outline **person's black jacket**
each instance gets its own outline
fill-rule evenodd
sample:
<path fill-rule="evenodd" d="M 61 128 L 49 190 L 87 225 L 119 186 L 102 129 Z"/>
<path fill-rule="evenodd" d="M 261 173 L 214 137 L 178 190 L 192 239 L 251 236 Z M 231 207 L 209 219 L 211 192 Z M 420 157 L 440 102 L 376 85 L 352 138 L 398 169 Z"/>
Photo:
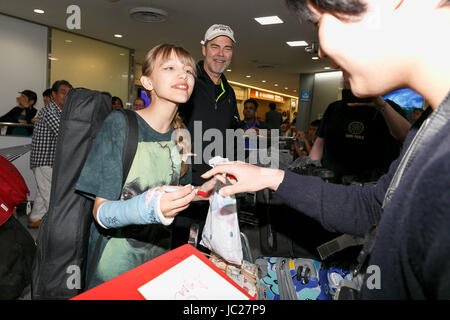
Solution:
<path fill-rule="evenodd" d="M 0 122 L 7 122 L 18 123 L 19 121 L 19 117 L 22 112 L 25 109 L 23 109 L 18 106 L 17 106 L 13 108 L 7 113 L 1 117 L 0 118 Z M 35 107 L 31 107 L 29 108 L 25 108 L 26 114 L 25 118 L 27 123 L 29 124 L 33 123 L 30 121 L 35 117 L 37 113 L 37 109 L 33 108 Z M 9 127 L 7 131 L 7 134 L 11 134 L 14 129 L 13 127 Z M 32 128 L 27 128 L 28 135 L 32 133 Z"/>
<path fill-rule="evenodd" d="M 225 91 L 216 102 L 216 97 L 222 93 L 222 88 L 218 94 L 217 94 L 215 85 L 203 68 L 203 60 L 197 64 L 197 76 L 194 89 L 189 101 L 179 106 L 179 113 L 191 135 L 192 147 L 192 151 L 197 156 L 191 158 L 192 164 L 192 179 L 193 185 L 200 185 L 205 181 L 199 176 L 210 169 L 208 162 L 210 155 L 208 151 L 207 158 L 203 157 L 203 152 L 206 146 L 214 142 L 215 138 L 207 137 L 208 141 L 204 141 L 203 136 L 206 130 L 214 128 L 218 130 L 222 135 L 223 139 L 223 145 L 221 150 L 216 149 L 211 156 L 220 156 L 227 157 L 226 145 L 233 146 L 232 141 L 227 145 L 226 138 L 226 129 L 236 129 L 240 120 L 234 91 L 227 81 L 223 73 L 221 78 Z M 201 121 L 201 130 L 194 130 L 194 121 Z"/>

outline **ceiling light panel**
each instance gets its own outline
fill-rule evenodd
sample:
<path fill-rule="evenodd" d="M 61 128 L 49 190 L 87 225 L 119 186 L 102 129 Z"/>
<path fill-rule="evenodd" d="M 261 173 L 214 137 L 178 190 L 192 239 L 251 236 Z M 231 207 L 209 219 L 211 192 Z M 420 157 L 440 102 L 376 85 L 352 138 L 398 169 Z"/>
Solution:
<path fill-rule="evenodd" d="M 277 16 L 266 16 L 268 17 L 264 17 L 254 18 L 256 21 L 262 25 L 279 24 L 284 22 Z"/>
<path fill-rule="evenodd" d="M 285 42 L 290 46 L 292 47 L 303 46 L 308 46 L 308 43 L 304 41 L 287 41 L 289 42 Z"/>

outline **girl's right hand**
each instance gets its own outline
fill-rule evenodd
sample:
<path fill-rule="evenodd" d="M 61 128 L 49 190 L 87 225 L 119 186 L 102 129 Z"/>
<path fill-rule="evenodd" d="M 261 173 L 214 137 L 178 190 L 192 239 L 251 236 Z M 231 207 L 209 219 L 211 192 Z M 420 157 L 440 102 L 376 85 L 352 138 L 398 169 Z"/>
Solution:
<path fill-rule="evenodd" d="M 195 196 L 195 189 L 193 189 L 191 185 L 187 185 L 183 187 L 177 186 L 164 186 L 158 189 L 164 193 L 160 199 L 160 209 L 165 218 L 172 218 L 176 216 L 180 212 L 186 209 Z M 163 190 L 171 188 L 169 189 L 175 188 L 179 190 L 171 192 L 166 192 Z"/>

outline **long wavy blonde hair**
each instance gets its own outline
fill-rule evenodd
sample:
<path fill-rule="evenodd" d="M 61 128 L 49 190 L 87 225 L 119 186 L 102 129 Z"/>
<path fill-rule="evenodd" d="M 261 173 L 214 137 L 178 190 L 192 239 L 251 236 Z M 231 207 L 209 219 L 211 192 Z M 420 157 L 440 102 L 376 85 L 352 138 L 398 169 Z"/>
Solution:
<path fill-rule="evenodd" d="M 173 53 L 179 59 L 181 63 L 190 67 L 193 69 L 194 76 L 196 76 L 196 65 L 195 61 L 189 52 L 182 47 L 171 44 L 159 44 L 153 48 L 146 54 L 142 68 L 142 75 L 146 76 L 150 76 L 154 69 L 156 61 L 158 60 L 162 63 L 168 59 L 169 59 Z M 187 157 L 191 151 L 191 147 L 190 138 L 186 136 L 186 129 L 182 119 L 177 111 L 172 122 L 175 134 L 176 142 L 182 162 L 180 176 L 181 177 L 189 170 L 189 166 L 186 162 Z M 150 92 L 147 92 L 150 96 Z"/>

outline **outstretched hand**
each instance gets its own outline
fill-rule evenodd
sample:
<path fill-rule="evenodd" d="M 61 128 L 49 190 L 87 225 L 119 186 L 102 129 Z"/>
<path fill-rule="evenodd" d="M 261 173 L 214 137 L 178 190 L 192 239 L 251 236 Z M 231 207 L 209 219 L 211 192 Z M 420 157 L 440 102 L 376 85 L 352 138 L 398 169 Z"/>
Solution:
<path fill-rule="evenodd" d="M 284 177 L 284 171 L 276 169 L 259 167 L 257 166 L 242 162 L 230 162 L 226 163 L 218 164 L 212 169 L 203 174 L 201 177 L 207 179 L 213 176 L 223 183 L 227 183 L 227 179 L 223 174 L 227 176 L 233 175 L 236 180 L 232 179 L 228 179 L 232 185 L 222 187 L 219 192 L 221 196 L 227 196 L 245 192 L 255 192 L 267 188 L 274 190 L 276 190 Z"/>
<path fill-rule="evenodd" d="M 210 196 L 213 192 L 216 184 L 217 179 L 214 177 L 204 183 L 199 187 L 194 188 L 198 190 L 198 192 L 194 198 L 193 201 L 195 201 L 208 200 Z"/>

